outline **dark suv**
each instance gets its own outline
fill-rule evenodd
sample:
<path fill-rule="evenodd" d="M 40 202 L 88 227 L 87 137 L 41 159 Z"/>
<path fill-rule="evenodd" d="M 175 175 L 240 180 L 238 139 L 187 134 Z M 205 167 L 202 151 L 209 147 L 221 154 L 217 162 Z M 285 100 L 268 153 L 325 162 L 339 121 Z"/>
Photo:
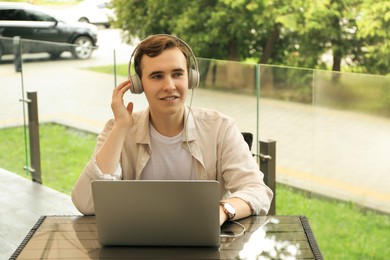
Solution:
<path fill-rule="evenodd" d="M 91 55 L 94 49 L 97 48 L 97 27 L 86 23 L 67 23 L 56 18 L 52 15 L 36 6 L 27 3 L 5 2 L 0 2 L 0 60 L 2 55 L 15 53 L 15 45 L 13 40 L 15 36 L 19 36 L 22 40 L 22 53 L 40 53 L 45 52 L 49 53 L 52 58 L 58 58 L 62 52 L 70 51 L 75 58 L 82 59 L 88 59 Z"/>

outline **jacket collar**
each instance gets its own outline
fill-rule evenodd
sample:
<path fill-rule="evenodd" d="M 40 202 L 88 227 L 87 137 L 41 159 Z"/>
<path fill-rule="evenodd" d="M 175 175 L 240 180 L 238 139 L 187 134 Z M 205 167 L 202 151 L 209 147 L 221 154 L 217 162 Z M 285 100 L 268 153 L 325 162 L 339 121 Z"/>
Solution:
<path fill-rule="evenodd" d="M 198 138 L 195 124 L 195 120 L 191 109 L 189 107 L 185 106 L 185 117 L 183 133 L 183 137 L 182 141 L 184 142 L 189 141 L 193 141 L 197 139 Z"/>
<path fill-rule="evenodd" d="M 134 124 L 138 125 L 138 127 L 136 131 L 136 143 L 145 144 L 150 144 L 149 122 L 149 115 L 150 113 L 149 108 L 147 108 L 139 113 L 139 117 L 133 119 L 135 120 Z"/>

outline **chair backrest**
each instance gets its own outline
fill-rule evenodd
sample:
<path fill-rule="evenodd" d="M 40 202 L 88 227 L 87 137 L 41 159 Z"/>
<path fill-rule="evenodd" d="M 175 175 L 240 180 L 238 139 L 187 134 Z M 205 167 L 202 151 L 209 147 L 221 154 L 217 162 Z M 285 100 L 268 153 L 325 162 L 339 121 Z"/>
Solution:
<path fill-rule="evenodd" d="M 252 149 L 253 139 L 253 134 L 249 132 L 242 132 L 242 134 L 244 138 L 244 139 L 248 145 L 250 151 Z"/>

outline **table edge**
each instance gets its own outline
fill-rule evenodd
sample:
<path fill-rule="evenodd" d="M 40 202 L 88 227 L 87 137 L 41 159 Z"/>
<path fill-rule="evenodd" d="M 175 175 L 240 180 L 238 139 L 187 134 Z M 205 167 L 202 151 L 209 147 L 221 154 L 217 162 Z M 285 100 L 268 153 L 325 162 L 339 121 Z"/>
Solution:
<path fill-rule="evenodd" d="M 31 228 L 29 232 L 17 248 L 14 252 L 9 259 L 12 260 L 16 259 L 22 251 L 31 238 L 38 229 L 43 222 L 45 220 L 46 216 L 41 216 L 37 221 L 33 227 Z"/>
<path fill-rule="evenodd" d="M 309 221 L 307 217 L 305 216 L 298 216 L 300 220 L 306 236 L 312 250 L 315 259 L 323 260 L 324 259 L 321 252 L 316 240 L 313 232 L 309 223 Z"/>

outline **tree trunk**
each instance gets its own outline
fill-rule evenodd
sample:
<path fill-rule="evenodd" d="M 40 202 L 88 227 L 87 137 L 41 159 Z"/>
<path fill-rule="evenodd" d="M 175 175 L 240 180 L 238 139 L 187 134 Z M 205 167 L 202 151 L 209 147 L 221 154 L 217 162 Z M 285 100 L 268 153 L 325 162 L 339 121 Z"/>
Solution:
<path fill-rule="evenodd" d="M 267 42 L 261 57 L 260 60 L 260 64 L 266 64 L 268 63 L 268 59 L 271 57 L 272 51 L 276 43 L 279 36 L 280 30 L 280 26 L 279 24 L 275 24 L 272 32 L 270 36 L 267 40 Z"/>
<path fill-rule="evenodd" d="M 338 72 L 340 72 L 341 70 L 341 61 L 343 56 L 342 45 L 342 29 L 340 25 L 340 19 L 339 14 L 342 10 L 338 10 L 339 12 L 332 17 L 331 18 L 332 25 L 333 29 L 336 33 L 334 35 L 331 39 L 332 48 L 333 54 L 333 62 L 332 71 L 333 71 L 337 72 L 337 73 L 332 73 L 332 81 L 334 85 L 338 82 L 340 74 Z M 331 0 L 330 5 L 338 4 L 338 0 Z M 340 7 L 336 8 L 339 9 Z"/>
<path fill-rule="evenodd" d="M 337 84 L 339 80 L 340 76 L 341 67 L 342 53 L 339 49 L 338 47 L 334 48 L 333 49 L 333 61 L 332 72 L 333 70 L 332 77 L 332 82 L 333 84 Z"/>
<path fill-rule="evenodd" d="M 240 59 L 240 58 L 237 47 L 236 41 L 233 40 L 229 42 L 228 51 L 228 60 L 239 61 Z"/>
<path fill-rule="evenodd" d="M 336 71 L 340 72 L 341 70 L 341 65 L 342 55 L 341 51 L 335 50 L 333 50 L 333 63 L 332 70 L 335 71 Z"/>

